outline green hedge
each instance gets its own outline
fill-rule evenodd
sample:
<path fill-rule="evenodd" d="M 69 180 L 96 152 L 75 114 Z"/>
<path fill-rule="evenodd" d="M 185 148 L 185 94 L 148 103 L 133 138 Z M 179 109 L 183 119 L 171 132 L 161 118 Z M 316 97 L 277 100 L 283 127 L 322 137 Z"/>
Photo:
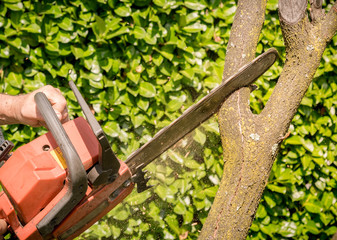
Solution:
<path fill-rule="evenodd" d="M 220 83 L 230 29 L 236 9 L 236 1 L 200 1 L 194 0 L 176 1 L 154 0 L 41 1 L 31 1 L 5 0 L 0 3 L 0 91 L 12 94 L 18 94 L 32 91 L 46 84 L 50 84 L 61 89 L 68 101 L 71 118 L 82 115 L 67 82 L 73 80 L 94 110 L 116 153 L 123 160 L 162 128 L 178 117 L 185 109 Z M 317 78 L 311 86 L 291 126 L 292 134 L 282 145 L 281 153 L 273 167 L 271 176 L 249 235 L 249 239 L 286 238 L 307 239 L 316 238 L 325 239 L 337 230 L 335 218 L 337 214 L 336 193 L 336 152 L 337 132 L 335 111 L 337 86 L 334 78 L 337 61 L 334 47 L 337 43 L 336 37 L 328 48 L 317 73 Z M 222 152 L 216 116 L 195 131 L 186 139 L 182 141 L 147 168 L 153 188 L 140 194 L 134 193 L 79 238 L 86 239 L 196 239 L 211 206 L 222 174 Z M 284 58 L 284 46 L 277 16 L 277 0 L 269 0 L 267 6 L 268 10 L 258 49 L 258 54 L 271 47 L 276 47 Z M 251 107 L 254 112 L 260 112 L 268 98 L 282 69 L 281 60 L 256 83 L 260 88 L 251 94 Z M 7 138 L 15 142 L 17 147 L 32 140 L 46 130 L 17 125 L 3 127 Z"/>

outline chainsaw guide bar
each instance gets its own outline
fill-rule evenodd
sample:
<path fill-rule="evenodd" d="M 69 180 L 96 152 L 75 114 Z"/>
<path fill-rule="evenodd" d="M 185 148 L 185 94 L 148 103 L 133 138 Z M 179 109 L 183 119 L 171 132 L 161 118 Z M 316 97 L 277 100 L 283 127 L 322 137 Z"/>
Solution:
<path fill-rule="evenodd" d="M 250 85 L 272 66 L 278 57 L 278 52 L 274 49 L 270 49 L 258 57 L 250 63 L 244 66 L 234 75 L 230 77 L 217 87 L 211 91 L 208 95 L 203 98 L 197 103 L 188 108 L 183 114 L 169 125 L 161 130 L 148 142 L 129 156 L 125 162 L 129 167 L 132 173 L 134 174 L 154 160 L 181 139 L 202 123 L 208 119 L 216 112 L 227 97 L 237 89 Z"/>

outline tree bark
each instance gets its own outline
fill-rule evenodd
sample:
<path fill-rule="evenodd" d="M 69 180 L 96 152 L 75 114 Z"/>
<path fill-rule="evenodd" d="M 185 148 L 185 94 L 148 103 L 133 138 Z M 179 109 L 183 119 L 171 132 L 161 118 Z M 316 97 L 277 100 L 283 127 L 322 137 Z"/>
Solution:
<path fill-rule="evenodd" d="M 242 88 L 231 95 L 225 102 L 219 113 L 219 123 L 225 162 L 223 175 L 218 192 L 207 220 L 200 235 L 200 239 L 246 239 L 247 235 L 266 184 L 281 142 L 288 129 L 292 119 L 297 110 L 306 91 L 313 78 L 327 43 L 332 39 L 337 27 L 337 2 L 328 14 L 324 14 L 319 0 L 311 1 L 311 23 L 307 14 L 307 0 L 279 0 L 279 15 L 286 48 L 286 60 L 283 71 L 271 96 L 261 114 L 255 115 L 250 111 L 249 102 L 250 88 Z M 231 31 L 231 35 L 228 45 L 223 77 L 225 79 L 254 58 L 260 32 L 263 25 L 266 4 L 266 0 L 239 0 L 237 11 Z"/>

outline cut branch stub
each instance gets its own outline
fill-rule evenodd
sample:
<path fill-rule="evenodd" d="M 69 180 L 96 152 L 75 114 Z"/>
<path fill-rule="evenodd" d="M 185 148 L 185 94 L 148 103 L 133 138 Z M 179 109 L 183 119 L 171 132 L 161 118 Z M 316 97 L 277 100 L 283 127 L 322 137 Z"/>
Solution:
<path fill-rule="evenodd" d="M 316 9 L 322 8 L 322 4 L 323 0 L 310 0 L 312 1 L 312 5 L 316 8 L 318 8 Z"/>
<path fill-rule="evenodd" d="M 306 12 L 308 1 L 306 0 L 279 0 L 279 14 L 281 19 L 289 23 L 296 23 L 300 21 L 304 16 Z"/>
<path fill-rule="evenodd" d="M 311 5 L 310 12 L 310 16 L 312 20 L 313 21 L 315 22 L 316 21 L 324 16 L 324 9 L 323 11 L 322 6 L 323 0 L 310 0 L 310 7 Z"/>

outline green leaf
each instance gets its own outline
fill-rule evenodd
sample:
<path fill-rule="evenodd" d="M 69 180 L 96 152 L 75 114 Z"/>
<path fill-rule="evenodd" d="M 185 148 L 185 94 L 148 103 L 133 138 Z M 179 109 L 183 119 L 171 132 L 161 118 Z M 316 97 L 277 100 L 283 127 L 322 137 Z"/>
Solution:
<path fill-rule="evenodd" d="M 183 70 L 181 70 L 180 73 L 189 79 L 193 79 L 195 74 L 195 71 L 191 68 Z"/>
<path fill-rule="evenodd" d="M 184 162 L 184 158 L 178 153 L 172 150 L 168 150 L 168 155 L 170 158 L 171 159 L 175 162 L 181 164 L 185 163 Z"/>
<path fill-rule="evenodd" d="M 53 55 L 55 54 L 56 56 L 59 52 L 59 43 L 57 42 L 48 42 L 46 46 L 45 47 L 47 51 L 48 49 L 48 53 L 52 54 Z"/>
<path fill-rule="evenodd" d="M 195 131 L 195 134 L 193 138 L 194 140 L 202 145 L 206 142 L 206 135 L 197 128 Z"/>
<path fill-rule="evenodd" d="M 192 169 L 201 169 L 203 165 L 200 164 L 194 160 L 190 159 L 186 159 L 184 162 L 184 165 L 189 168 Z"/>
<path fill-rule="evenodd" d="M 308 149 L 309 152 L 313 152 L 314 150 L 314 143 L 313 145 L 312 141 L 308 140 L 305 140 L 303 144 L 303 145 L 307 151 Z"/>
<path fill-rule="evenodd" d="M 163 56 L 157 53 L 154 53 L 152 60 L 155 65 L 160 66 L 164 60 Z"/>
<path fill-rule="evenodd" d="M 128 219 L 130 215 L 130 212 L 126 210 L 122 209 L 122 210 L 117 213 L 119 214 L 114 215 L 113 218 L 120 221 L 123 221 Z"/>
<path fill-rule="evenodd" d="M 274 236 L 272 235 L 276 233 L 280 230 L 280 226 L 275 224 L 267 224 L 265 225 L 261 224 L 260 227 L 261 231 L 266 234 L 270 236 Z"/>
<path fill-rule="evenodd" d="M 8 77 L 4 80 L 8 83 L 13 87 L 17 88 L 21 88 L 23 84 L 23 80 L 22 75 L 17 73 L 11 72 L 10 72 L 8 76 Z"/>
<path fill-rule="evenodd" d="M 45 9 L 48 9 L 44 11 L 44 14 L 49 15 L 53 15 L 53 17 L 58 18 L 62 17 L 65 13 L 61 10 L 60 6 L 56 5 L 48 5 L 48 8 Z"/>
<path fill-rule="evenodd" d="M 322 207 L 321 203 L 316 200 L 312 200 L 312 199 L 308 201 L 303 204 L 303 205 L 309 212 L 314 213 L 319 213 L 323 211 L 323 207 Z"/>
<path fill-rule="evenodd" d="M 274 192 L 276 192 L 284 194 L 286 193 L 286 187 L 283 187 L 272 184 L 268 184 L 267 187 L 269 189 Z"/>
<path fill-rule="evenodd" d="M 158 185 L 155 190 L 155 192 L 161 199 L 166 200 L 167 198 L 168 193 L 166 188 L 161 185 Z"/>
<path fill-rule="evenodd" d="M 184 219 L 184 224 L 190 224 L 193 220 L 194 216 L 193 211 L 186 211 L 183 217 Z"/>
<path fill-rule="evenodd" d="M 284 221 L 281 223 L 281 227 L 279 231 L 279 234 L 281 234 L 281 236 L 289 238 L 294 237 L 296 233 L 297 227 L 297 226 L 295 222 L 288 222 Z"/>
<path fill-rule="evenodd" d="M 139 84 L 138 83 L 140 79 L 140 75 L 138 74 L 136 74 L 131 71 L 126 74 L 128 78 L 129 79 L 135 83 L 135 84 Z"/>
<path fill-rule="evenodd" d="M 336 233 L 337 231 L 337 227 L 335 226 L 333 226 L 331 227 L 326 230 L 325 231 L 326 234 L 328 235 L 332 235 Z"/>
<path fill-rule="evenodd" d="M 72 53 L 73 53 L 77 60 L 78 59 L 80 58 L 83 57 L 83 52 L 82 48 L 78 48 L 72 45 L 71 48 Z"/>
<path fill-rule="evenodd" d="M 115 226 L 116 225 L 112 225 L 111 227 L 112 233 L 115 238 L 118 238 L 119 237 L 121 233 L 121 229 L 120 228 Z"/>
<path fill-rule="evenodd" d="M 122 27 L 117 30 L 111 32 L 106 35 L 106 39 L 110 39 L 124 34 L 129 32 L 130 31 L 128 27 L 124 27 L 124 26 Z"/>
<path fill-rule="evenodd" d="M 146 82 L 142 82 L 140 83 L 139 94 L 142 96 L 146 98 L 152 98 L 156 96 L 156 90 L 155 86 L 150 83 Z"/>
<path fill-rule="evenodd" d="M 320 233 L 319 229 L 317 227 L 315 222 L 310 220 L 309 222 L 308 220 L 308 222 L 305 227 L 306 227 L 307 230 L 311 233 L 317 235 Z"/>
<path fill-rule="evenodd" d="M 142 114 L 136 114 L 138 115 L 132 114 L 131 116 L 131 120 L 135 128 L 137 128 L 142 125 L 142 124 L 146 119 L 144 115 Z"/>
<path fill-rule="evenodd" d="M 173 230 L 175 234 L 179 235 L 179 232 L 180 234 L 178 219 L 177 221 L 176 216 L 172 215 L 168 215 L 165 219 L 166 223 L 167 223 L 171 230 Z"/>
<path fill-rule="evenodd" d="M 146 98 L 140 97 L 138 98 L 137 99 L 137 106 L 144 111 L 148 111 L 147 110 L 149 107 L 150 103 Z"/>
<path fill-rule="evenodd" d="M 265 200 L 269 207 L 270 208 L 274 208 L 277 204 L 274 196 L 268 192 L 269 193 L 265 192 L 264 196 L 264 200 Z"/>
<path fill-rule="evenodd" d="M 264 206 L 263 205 L 259 205 L 259 206 L 256 213 L 256 217 L 259 218 L 263 219 L 267 216 L 267 212 Z"/>
<path fill-rule="evenodd" d="M 307 169 L 309 166 L 312 160 L 312 157 L 308 155 L 304 155 L 301 159 L 302 164 L 304 169 Z"/>
<path fill-rule="evenodd" d="M 205 1 L 191 0 L 185 0 L 184 3 L 184 5 L 188 8 L 189 8 L 193 10 L 202 10 L 206 8 L 208 6 L 203 2 Z"/>
<path fill-rule="evenodd" d="M 199 18 L 200 18 L 199 12 L 195 11 L 191 13 L 186 16 L 186 23 L 188 24 L 192 22 L 193 22 Z"/>
<path fill-rule="evenodd" d="M 304 199 L 305 195 L 305 192 L 303 191 L 299 191 L 295 190 L 297 191 L 293 191 L 291 196 L 293 201 L 299 201 L 303 199 Z"/>
<path fill-rule="evenodd" d="M 9 58 L 10 56 L 10 49 L 8 45 L 7 47 L 5 47 L 0 49 L 0 56 L 3 58 Z"/>
<path fill-rule="evenodd" d="M 128 197 L 126 202 L 133 206 L 135 206 L 143 203 L 148 199 L 150 198 L 152 194 L 151 193 L 150 191 L 145 191 L 141 193 L 137 193 L 132 196 Z"/>
<path fill-rule="evenodd" d="M 326 183 L 320 180 L 319 180 L 315 182 L 315 186 L 322 191 L 324 191 L 326 186 Z"/>
<path fill-rule="evenodd" d="M 11 10 L 14 11 L 22 11 L 24 8 L 23 4 L 21 3 L 23 2 L 19 2 L 15 3 L 5 3 L 5 6 Z"/>
<path fill-rule="evenodd" d="M 168 112 L 175 112 L 177 111 L 182 107 L 183 103 L 181 100 L 177 99 L 172 99 L 174 100 L 170 100 L 168 104 L 165 106 L 168 108 L 166 108 Z"/>
<path fill-rule="evenodd" d="M 180 215 L 184 215 L 186 212 L 186 208 L 184 204 L 180 201 L 178 201 L 178 202 L 175 206 L 173 211 L 177 214 Z"/>
<path fill-rule="evenodd" d="M 125 5 L 121 4 L 116 8 L 115 7 L 114 11 L 117 15 L 122 17 L 126 17 L 130 16 L 132 11 L 130 7 L 129 7 Z"/>
<path fill-rule="evenodd" d="M 312 160 L 321 167 L 323 167 L 325 163 L 324 159 L 322 158 L 317 157 L 313 157 Z"/>
<path fill-rule="evenodd" d="M 172 60 L 174 56 L 174 55 L 173 51 L 174 47 L 170 45 L 165 45 L 167 46 L 163 46 L 160 50 L 156 49 L 161 55 L 171 61 L 172 61 Z"/>
<path fill-rule="evenodd" d="M 206 195 L 209 197 L 213 198 L 215 197 L 218 190 L 218 186 L 212 186 L 214 187 L 210 187 L 204 190 Z"/>
<path fill-rule="evenodd" d="M 305 96 L 302 100 L 301 105 L 303 105 L 311 107 L 313 106 L 313 99 L 306 97 Z"/>
<path fill-rule="evenodd" d="M 158 6 L 160 7 L 164 7 L 166 3 L 166 0 L 154 0 L 153 3 Z"/>
<path fill-rule="evenodd" d="M 135 26 L 134 31 L 133 29 L 133 33 L 135 37 L 135 38 L 140 39 L 144 39 L 146 35 L 146 33 L 145 29 L 139 26 Z"/>
<path fill-rule="evenodd" d="M 41 83 L 46 84 L 46 77 L 44 73 L 40 72 L 39 72 L 34 76 L 34 80 Z"/>
<path fill-rule="evenodd" d="M 184 31 L 190 33 L 196 33 L 202 31 L 206 31 L 207 27 L 207 25 L 203 24 L 199 23 L 201 22 L 197 22 L 195 23 L 194 23 L 183 28 Z"/>
<path fill-rule="evenodd" d="M 251 231 L 258 232 L 259 230 L 259 226 L 254 222 L 253 222 L 250 229 Z"/>
<path fill-rule="evenodd" d="M 331 136 L 331 140 L 334 140 L 332 141 L 337 142 L 337 134 L 335 134 Z"/>
<path fill-rule="evenodd" d="M 294 135 L 290 137 L 285 140 L 285 144 L 296 145 L 302 145 L 303 139 L 303 138 L 298 135 Z"/>
<path fill-rule="evenodd" d="M 57 25 L 62 29 L 66 31 L 73 31 L 74 29 L 73 23 L 71 19 L 70 18 L 66 16 L 66 17 L 63 18 Z"/>
<path fill-rule="evenodd" d="M 120 133 L 120 126 L 115 122 L 107 122 L 103 127 L 104 132 L 109 136 L 112 137 L 118 137 Z"/>
<path fill-rule="evenodd" d="M 34 23 L 32 24 L 27 26 L 23 28 L 20 29 L 31 33 L 41 33 L 41 28 L 38 24 Z"/>
<path fill-rule="evenodd" d="M 16 38 L 12 39 L 8 39 L 7 42 L 8 44 L 18 49 L 20 49 L 20 48 L 22 44 L 22 40 L 19 38 Z"/>
<path fill-rule="evenodd" d="M 323 194 L 322 201 L 324 209 L 324 210 L 328 210 L 332 204 L 335 198 L 334 199 L 334 194 L 331 192 L 324 192 Z"/>
<path fill-rule="evenodd" d="M 24 91 L 31 92 L 40 88 L 44 86 L 45 85 L 44 83 L 37 80 L 25 80 L 24 89 L 26 90 Z"/>
<path fill-rule="evenodd" d="M 100 36 L 104 34 L 106 30 L 106 24 L 104 20 L 100 17 L 96 15 L 95 14 L 95 18 L 96 22 L 94 23 L 93 24 L 93 28 L 92 28 L 94 33 L 95 33 L 96 36 Z"/>
<path fill-rule="evenodd" d="M 280 168 L 277 170 L 279 170 L 276 174 L 277 180 L 281 182 L 284 181 L 292 179 L 293 175 L 293 173 L 291 169 L 287 168 Z"/>

